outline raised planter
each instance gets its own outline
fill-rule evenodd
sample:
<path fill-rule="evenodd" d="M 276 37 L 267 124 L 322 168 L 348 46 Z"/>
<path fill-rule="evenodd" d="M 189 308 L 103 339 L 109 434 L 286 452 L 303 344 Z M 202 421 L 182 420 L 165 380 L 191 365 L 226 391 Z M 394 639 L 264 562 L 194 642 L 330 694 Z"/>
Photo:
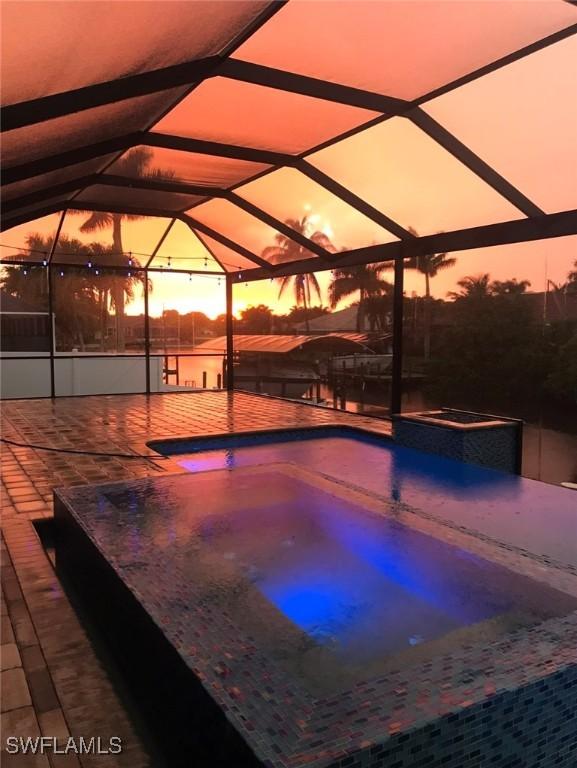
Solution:
<path fill-rule="evenodd" d="M 403 446 L 478 465 L 508 472 L 520 474 L 522 461 L 522 421 L 503 417 L 445 408 L 437 410 L 393 415 L 393 435 L 396 442 Z"/>

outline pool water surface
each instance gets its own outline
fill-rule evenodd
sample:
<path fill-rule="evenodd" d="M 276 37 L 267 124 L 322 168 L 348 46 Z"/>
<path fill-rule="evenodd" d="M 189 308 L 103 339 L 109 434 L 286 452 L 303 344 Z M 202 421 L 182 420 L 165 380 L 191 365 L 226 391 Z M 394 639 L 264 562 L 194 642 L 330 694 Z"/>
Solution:
<path fill-rule="evenodd" d="M 391 440 L 344 428 L 326 428 L 256 436 L 237 436 L 197 441 L 169 441 L 152 443 L 151 447 L 166 455 L 172 455 L 184 470 L 196 473 L 214 469 L 224 469 L 276 462 L 289 462 L 326 475 L 387 499 L 404 502 L 433 516 L 559 563 L 577 568 L 577 493 L 570 490 L 398 446 Z"/>

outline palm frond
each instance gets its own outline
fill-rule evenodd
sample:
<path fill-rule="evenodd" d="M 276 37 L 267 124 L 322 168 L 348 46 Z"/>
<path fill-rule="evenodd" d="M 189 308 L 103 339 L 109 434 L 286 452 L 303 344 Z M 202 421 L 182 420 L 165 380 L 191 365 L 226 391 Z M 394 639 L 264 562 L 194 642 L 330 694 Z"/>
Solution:
<path fill-rule="evenodd" d="M 280 299 L 291 281 L 291 277 L 286 276 L 288 277 L 285 277 L 279 278 L 280 282 L 280 285 L 278 294 L 278 298 Z"/>
<path fill-rule="evenodd" d="M 447 257 L 443 254 L 439 254 L 445 258 L 436 265 L 436 271 L 440 271 L 449 268 L 453 266 L 457 263 L 457 259 L 454 257 Z"/>
<path fill-rule="evenodd" d="M 154 168 L 144 173 L 144 178 L 160 180 L 168 180 L 176 178 L 176 173 L 171 169 Z"/>
<path fill-rule="evenodd" d="M 329 285 L 329 301 L 331 308 L 334 308 L 341 300 L 350 296 L 359 290 L 359 283 L 350 275 L 342 274 L 342 275 L 335 277 Z"/>
<path fill-rule="evenodd" d="M 79 228 L 81 232 L 93 232 L 108 228 L 112 225 L 113 219 L 112 214 L 104 212 L 96 211 L 91 212 L 85 211 L 87 212 L 79 212 L 89 214 L 89 217 Z"/>
<path fill-rule="evenodd" d="M 316 276 L 315 273 L 310 273 L 306 275 L 307 281 L 313 289 L 316 294 L 319 301 L 321 301 L 320 285 Z"/>
<path fill-rule="evenodd" d="M 282 255 L 279 252 L 280 250 L 278 246 L 268 246 L 263 249 L 261 253 L 261 257 L 266 260 L 270 260 L 274 262 Z"/>
<path fill-rule="evenodd" d="M 153 152 L 150 148 L 141 146 L 130 150 L 115 162 L 113 168 L 113 172 L 118 175 L 126 176 L 136 178 L 140 178 L 144 176 L 150 163 L 153 158 Z"/>
<path fill-rule="evenodd" d="M 295 298 L 297 305 L 305 303 L 306 297 L 303 277 L 302 275 L 298 275 L 294 277 L 294 288 Z"/>

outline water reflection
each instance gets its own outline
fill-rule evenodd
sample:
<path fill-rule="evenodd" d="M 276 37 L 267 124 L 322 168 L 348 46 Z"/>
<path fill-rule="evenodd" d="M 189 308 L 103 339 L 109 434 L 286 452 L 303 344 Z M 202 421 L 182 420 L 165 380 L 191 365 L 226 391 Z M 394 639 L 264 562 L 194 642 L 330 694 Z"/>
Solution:
<path fill-rule="evenodd" d="M 318 432 L 310 432 L 307 439 L 298 439 L 298 433 L 292 432 L 284 443 L 279 436 L 260 438 L 225 438 L 225 442 L 210 441 L 211 450 L 185 454 L 186 444 L 166 448 L 182 454 L 177 460 L 183 468 L 193 472 L 279 462 L 290 462 L 346 482 L 383 497 L 408 504 L 440 518 L 526 550 L 577 566 L 577 500 L 575 492 L 553 486 L 397 446 L 393 442 L 370 438 L 323 436 Z"/>

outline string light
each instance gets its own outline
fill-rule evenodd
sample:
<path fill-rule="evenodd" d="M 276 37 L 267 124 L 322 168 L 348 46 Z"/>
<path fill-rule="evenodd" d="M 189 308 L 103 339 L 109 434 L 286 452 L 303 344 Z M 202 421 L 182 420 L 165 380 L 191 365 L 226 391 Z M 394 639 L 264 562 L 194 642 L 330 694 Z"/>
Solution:
<path fill-rule="evenodd" d="M 24 268 L 23 272 L 24 276 L 27 276 L 28 272 L 27 268 Z"/>
<path fill-rule="evenodd" d="M 47 252 L 43 250 L 7 244 L 8 243 L 0 243 L 0 248 L 4 248 L 32 254 L 42 254 L 42 259 L 41 263 L 43 267 L 49 267 L 48 256 Z M 57 257 L 69 257 L 78 258 L 79 253 L 71 251 L 58 250 Z M 75 267 L 89 266 L 94 269 L 94 262 L 90 261 L 87 265 L 86 262 L 72 262 L 66 266 Z M 137 255 L 146 258 L 150 258 L 150 253 L 129 253 L 132 260 L 131 264 L 125 265 L 137 268 L 134 263 L 134 256 Z M 230 262 L 221 261 L 222 265 L 240 273 L 241 268 Z M 198 256 L 196 257 L 190 257 L 190 260 L 207 262 L 208 267 L 208 256 Z M 111 252 L 110 255 L 121 256 L 127 255 L 115 252 Z M 58 267 L 58 258 L 51 264 L 56 268 Z M 172 257 L 157 257 L 158 259 L 163 258 L 168 258 L 170 262 Z M 239 274 L 239 280 L 242 280 L 242 274 Z"/>
<path fill-rule="evenodd" d="M 168 260 L 168 261 L 167 265 L 170 270 L 171 266 L 171 258 L 169 255 Z"/>
<path fill-rule="evenodd" d="M 62 270 L 60 270 L 60 277 L 63 277 L 64 275 L 64 271 Z"/>
<path fill-rule="evenodd" d="M 189 273 L 189 282 L 192 282 L 193 274 L 191 273 L 193 272 Z"/>
<path fill-rule="evenodd" d="M 132 257 L 132 255 L 130 251 L 128 262 L 129 266 L 132 266 L 133 262 Z"/>
<path fill-rule="evenodd" d="M 87 264 L 87 266 L 89 269 L 92 268 L 92 262 L 89 260 Z"/>
<path fill-rule="evenodd" d="M 99 275 L 99 270 L 97 269 L 95 269 L 95 275 L 99 276 L 97 275 Z"/>

